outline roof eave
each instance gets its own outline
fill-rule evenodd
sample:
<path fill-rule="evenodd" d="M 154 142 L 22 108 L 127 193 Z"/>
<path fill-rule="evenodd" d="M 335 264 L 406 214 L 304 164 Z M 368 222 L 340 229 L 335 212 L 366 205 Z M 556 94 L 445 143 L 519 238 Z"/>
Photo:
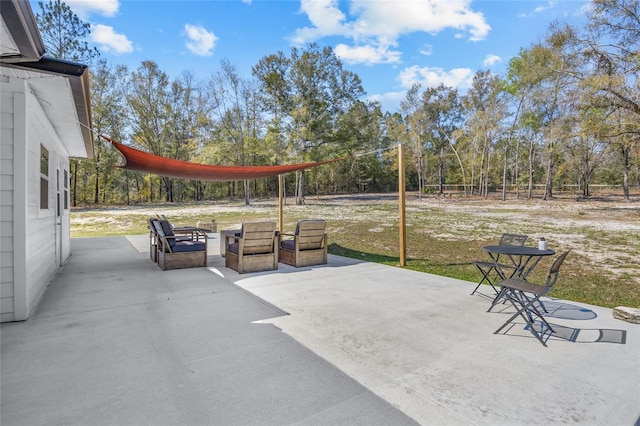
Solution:
<path fill-rule="evenodd" d="M 45 47 L 39 32 L 35 18 L 27 0 L 2 0 L 0 3 L 0 14 L 11 34 L 20 52 L 18 55 L 5 56 L 0 59 L 1 63 L 12 63 L 28 61 L 36 61 L 40 59 L 45 51 Z"/>
<path fill-rule="evenodd" d="M 20 69 L 34 70 L 67 78 L 71 88 L 78 118 L 81 125 L 83 138 L 88 159 L 94 159 L 94 139 L 91 130 L 92 126 L 91 107 L 90 83 L 88 67 L 85 65 L 53 58 L 43 57 L 39 61 L 14 63 L 2 63 L 3 66 Z"/>

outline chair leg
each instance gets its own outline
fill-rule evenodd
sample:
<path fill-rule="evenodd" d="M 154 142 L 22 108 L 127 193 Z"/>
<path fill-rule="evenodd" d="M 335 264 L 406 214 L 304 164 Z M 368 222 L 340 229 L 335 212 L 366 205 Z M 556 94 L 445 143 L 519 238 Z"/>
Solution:
<path fill-rule="evenodd" d="M 496 293 L 498 293 L 498 291 L 494 285 L 495 280 L 492 280 L 490 274 L 494 269 L 493 267 L 487 270 L 485 270 L 479 266 L 475 265 L 482 274 L 482 278 L 477 285 L 470 295 L 473 295 L 478 289 L 485 281 L 493 288 Z"/>
<path fill-rule="evenodd" d="M 510 289 L 507 290 L 509 300 L 516 310 L 516 313 L 511 316 L 503 325 L 494 332 L 494 334 L 498 334 L 502 330 L 518 316 L 521 316 L 525 321 L 536 338 L 546 347 L 547 347 L 546 343 L 540 334 L 536 330 L 529 309 L 530 308 L 536 312 L 536 314 L 549 329 L 553 334 L 553 330 L 548 323 L 535 307 L 531 305 L 539 298 L 535 297 L 532 299 L 527 298 L 522 292 Z M 516 303 L 516 300 L 520 304 L 520 308 Z"/>
<path fill-rule="evenodd" d="M 501 288 L 499 292 L 497 292 L 497 294 L 495 298 L 493 300 L 487 312 L 490 312 L 492 309 L 500 300 L 505 298 L 506 294 L 505 288 Z"/>

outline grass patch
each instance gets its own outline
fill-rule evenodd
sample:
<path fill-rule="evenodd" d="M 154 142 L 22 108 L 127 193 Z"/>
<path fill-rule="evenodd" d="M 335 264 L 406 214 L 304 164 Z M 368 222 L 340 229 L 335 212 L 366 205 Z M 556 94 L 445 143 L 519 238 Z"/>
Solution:
<path fill-rule="evenodd" d="M 640 253 L 639 221 L 640 210 L 624 205 L 620 207 L 608 205 L 606 209 L 591 204 L 530 202 L 502 205 L 495 201 L 452 201 L 414 200 L 407 204 L 406 227 L 406 268 L 418 271 L 470 281 L 470 292 L 482 276 L 471 262 L 488 257 L 481 247 L 496 242 L 504 232 L 530 235 L 528 245 L 535 245 L 539 236 L 545 236 L 551 248 L 559 252 L 571 248 L 572 252 L 563 265 L 559 283 L 551 296 L 612 308 L 618 306 L 640 307 L 640 271 L 633 259 Z M 300 218 L 323 218 L 328 221 L 329 253 L 400 268 L 397 201 L 389 196 L 378 202 L 370 197 L 362 200 L 343 196 L 338 198 L 324 197 L 308 198 L 305 206 L 285 205 L 284 232 L 291 232 Z M 208 222 L 215 218 L 219 230 L 238 228 L 244 220 L 278 220 L 278 201 L 269 200 L 246 206 L 240 201 L 207 205 L 158 205 L 134 208 L 93 209 L 73 210 L 71 217 L 71 237 L 85 237 L 147 234 L 147 218 L 156 214 L 165 214 L 174 225 L 194 225 L 198 222 Z M 531 277 L 532 281 L 542 283 L 555 257 L 543 258 Z"/>

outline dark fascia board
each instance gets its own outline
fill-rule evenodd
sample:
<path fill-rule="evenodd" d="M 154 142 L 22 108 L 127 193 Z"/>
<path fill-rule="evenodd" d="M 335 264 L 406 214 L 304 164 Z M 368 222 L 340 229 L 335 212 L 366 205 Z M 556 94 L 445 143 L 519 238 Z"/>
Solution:
<path fill-rule="evenodd" d="M 36 61 L 41 58 L 45 51 L 45 47 L 38 29 L 36 21 L 28 1 L 26 0 L 0 0 L 0 14 L 6 25 L 20 52 L 19 55 L 3 57 L 0 60 L 1 63 L 30 61 Z"/>
<path fill-rule="evenodd" d="M 87 71 L 88 67 L 87 65 L 77 63 L 60 59 L 44 56 L 37 61 L 31 61 L 21 62 L 18 64 L 13 64 L 14 67 L 19 68 L 26 68 L 45 72 L 49 74 L 55 74 L 67 77 L 69 76 L 78 77 L 82 76 Z"/>
<path fill-rule="evenodd" d="M 42 57 L 39 61 L 14 63 L 4 63 L 3 66 L 19 69 L 37 71 L 49 74 L 58 75 L 67 78 L 70 84 L 75 104 L 78 117 L 81 124 L 82 131 L 88 158 L 91 159 L 94 157 L 94 142 L 93 135 L 90 129 L 92 127 L 90 85 L 89 74 L 88 67 L 86 65 L 54 58 Z"/>

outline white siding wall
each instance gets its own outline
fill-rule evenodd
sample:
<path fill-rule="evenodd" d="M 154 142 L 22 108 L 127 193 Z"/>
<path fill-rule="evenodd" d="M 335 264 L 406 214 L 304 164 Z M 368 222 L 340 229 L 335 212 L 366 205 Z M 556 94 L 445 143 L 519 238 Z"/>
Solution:
<path fill-rule="evenodd" d="M 54 279 L 59 266 L 70 256 L 70 212 L 61 207 L 60 245 L 56 243 L 57 170 L 59 170 L 61 202 L 64 203 L 64 170 L 69 171 L 68 153 L 40 105 L 24 80 L 3 78 L 0 82 L 2 93 L 0 97 L 0 137 L 0 321 L 26 320 L 37 305 L 47 286 Z M 40 209 L 40 148 L 42 144 L 49 152 L 49 209 Z"/>
<path fill-rule="evenodd" d="M 14 273 L 13 250 L 13 177 L 14 166 L 13 162 L 14 116 L 14 98 L 13 93 L 16 89 L 11 87 L 9 79 L 5 77 L 0 77 L 0 190 L 0 321 L 14 321 Z"/>
<path fill-rule="evenodd" d="M 66 163 L 66 154 L 63 145 L 34 95 L 27 93 L 27 130 L 26 135 L 27 143 L 26 180 L 27 192 L 26 233 L 25 237 L 27 258 L 26 259 L 27 268 L 26 283 L 28 310 L 31 311 L 38 303 L 47 286 L 55 277 L 61 256 L 56 245 L 56 171 L 60 163 Z M 49 151 L 49 195 L 48 210 L 40 209 L 40 156 L 41 144 Z"/>

